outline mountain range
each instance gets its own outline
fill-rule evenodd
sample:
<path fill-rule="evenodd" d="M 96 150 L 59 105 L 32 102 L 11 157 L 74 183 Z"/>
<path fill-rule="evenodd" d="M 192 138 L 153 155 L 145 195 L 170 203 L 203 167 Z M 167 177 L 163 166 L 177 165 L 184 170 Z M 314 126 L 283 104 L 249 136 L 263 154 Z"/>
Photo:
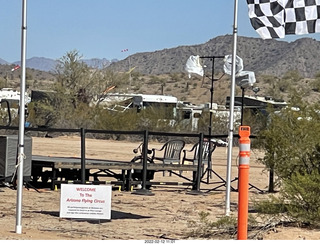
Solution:
<path fill-rule="evenodd" d="M 253 71 L 257 74 L 264 74 L 268 75 L 281 76 L 288 71 L 293 70 L 297 70 L 303 77 L 310 78 L 314 77 L 319 71 L 320 42 L 311 38 L 302 38 L 292 42 L 281 41 L 273 39 L 271 40 L 263 40 L 259 38 L 253 38 L 238 36 L 237 41 L 237 55 L 243 59 L 244 66 L 244 70 L 249 71 Z M 182 46 L 149 52 L 137 53 L 129 56 L 123 60 L 91 59 L 82 60 L 90 66 L 96 68 L 107 68 L 112 70 L 125 72 L 133 68 L 140 73 L 145 74 L 154 75 L 183 72 L 186 61 L 190 55 L 197 55 L 211 57 L 228 55 L 232 53 L 233 39 L 233 35 L 227 35 L 214 38 L 205 43 L 196 45 Z M 52 71 L 58 61 L 46 58 L 33 57 L 33 58 L 26 60 L 27 67 L 44 71 Z M 214 72 L 222 72 L 224 63 L 222 58 L 216 58 L 214 64 Z M 202 63 L 211 70 L 211 63 L 212 59 L 202 59 Z M 4 60 L 0 59 L 0 64 L 9 64 Z"/>
<path fill-rule="evenodd" d="M 237 55 L 243 59 L 244 66 L 244 70 L 249 71 L 253 71 L 257 74 L 266 74 L 270 75 L 281 76 L 286 72 L 290 70 L 297 70 L 302 76 L 312 78 L 319 72 L 320 42 L 314 39 L 308 38 L 302 38 L 292 42 L 281 41 L 273 39 L 271 40 L 264 40 L 259 38 L 237 37 Z M 120 71 L 124 71 L 128 69 L 129 62 L 132 67 L 136 67 L 141 73 L 148 74 L 159 74 L 177 72 L 182 72 L 185 64 L 190 55 L 210 56 L 223 56 L 232 54 L 233 38 L 231 34 L 214 38 L 203 44 L 188 46 L 181 46 L 174 48 L 158 51 L 146 53 L 138 53 L 118 62 L 110 64 L 109 68 Z M 215 72 L 223 71 L 223 59 L 215 59 Z M 211 60 L 203 60 L 207 67 L 211 69 Z"/>
<path fill-rule="evenodd" d="M 26 67 L 32 69 L 49 72 L 54 71 L 58 61 L 53 59 L 42 57 L 33 57 L 31 58 L 26 60 Z M 114 59 L 110 61 L 105 58 L 101 59 L 95 58 L 91 58 L 93 59 L 83 59 L 82 61 L 86 63 L 89 67 L 100 69 L 104 68 L 108 66 L 113 62 L 117 62 L 119 60 L 115 59 Z M 13 63 L 10 63 L 0 58 L 0 65 L 8 65 L 12 64 L 16 65 L 22 63 L 19 61 L 17 61 Z"/>

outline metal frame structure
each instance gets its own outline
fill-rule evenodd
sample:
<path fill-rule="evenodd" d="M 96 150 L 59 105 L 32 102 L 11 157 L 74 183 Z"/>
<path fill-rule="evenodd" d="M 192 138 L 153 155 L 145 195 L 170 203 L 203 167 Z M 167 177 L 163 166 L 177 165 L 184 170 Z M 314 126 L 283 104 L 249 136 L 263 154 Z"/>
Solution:
<path fill-rule="evenodd" d="M 213 98 L 214 86 L 214 82 L 222 78 L 216 79 L 214 77 L 214 73 L 215 59 L 219 58 L 223 58 L 226 56 L 200 56 L 201 59 L 209 59 L 212 61 L 211 78 L 210 97 L 210 104 L 209 123 L 208 130 L 210 141 L 212 138 L 212 130 L 213 106 Z M 213 173 L 217 175 L 217 173 L 212 170 L 212 165 L 211 158 L 209 158 L 208 161 L 208 166 L 203 175 L 207 174 L 207 182 L 209 182 L 209 179 L 212 178 L 212 174 L 210 173 Z"/>

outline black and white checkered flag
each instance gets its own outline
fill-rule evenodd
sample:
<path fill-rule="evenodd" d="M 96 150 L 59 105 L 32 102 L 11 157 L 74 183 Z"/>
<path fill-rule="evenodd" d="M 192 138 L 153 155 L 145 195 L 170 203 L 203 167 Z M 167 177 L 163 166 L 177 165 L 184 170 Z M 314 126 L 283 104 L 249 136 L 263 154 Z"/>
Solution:
<path fill-rule="evenodd" d="M 253 27 L 263 39 L 280 38 L 284 38 L 286 34 L 292 34 L 299 35 L 320 32 L 320 0 L 247 0 L 250 20 Z"/>

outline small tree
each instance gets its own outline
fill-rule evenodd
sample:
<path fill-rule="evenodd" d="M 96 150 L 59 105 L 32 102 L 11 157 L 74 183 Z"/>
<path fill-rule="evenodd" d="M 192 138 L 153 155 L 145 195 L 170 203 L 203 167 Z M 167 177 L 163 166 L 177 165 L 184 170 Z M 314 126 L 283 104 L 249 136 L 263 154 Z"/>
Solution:
<path fill-rule="evenodd" d="M 56 69 L 57 82 L 53 84 L 52 90 L 46 93 L 46 99 L 32 102 L 29 109 L 30 112 L 29 117 L 31 123 L 35 125 L 42 125 L 58 127 L 64 127 L 71 128 L 81 124 L 81 125 L 88 124 L 84 121 L 92 119 L 91 109 L 89 106 L 90 97 L 92 93 L 93 88 L 90 71 L 87 65 L 81 61 L 81 57 L 78 52 L 75 50 L 68 53 L 60 59 Z M 85 115 L 87 118 L 79 118 L 80 114 Z"/>

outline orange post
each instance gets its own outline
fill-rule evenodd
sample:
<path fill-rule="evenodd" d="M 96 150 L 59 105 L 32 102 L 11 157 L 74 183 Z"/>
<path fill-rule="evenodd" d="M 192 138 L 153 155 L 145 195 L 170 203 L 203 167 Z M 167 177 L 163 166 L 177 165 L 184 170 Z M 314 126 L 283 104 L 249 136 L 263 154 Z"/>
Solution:
<path fill-rule="evenodd" d="M 238 185 L 238 225 L 237 240 L 247 240 L 248 219 L 249 185 L 249 171 L 250 149 L 250 126 L 240 126 L 239 131 L 239 137 L 240 135 L 239 144 L 239 150 L 240 148 L 239 156 Z"/>

